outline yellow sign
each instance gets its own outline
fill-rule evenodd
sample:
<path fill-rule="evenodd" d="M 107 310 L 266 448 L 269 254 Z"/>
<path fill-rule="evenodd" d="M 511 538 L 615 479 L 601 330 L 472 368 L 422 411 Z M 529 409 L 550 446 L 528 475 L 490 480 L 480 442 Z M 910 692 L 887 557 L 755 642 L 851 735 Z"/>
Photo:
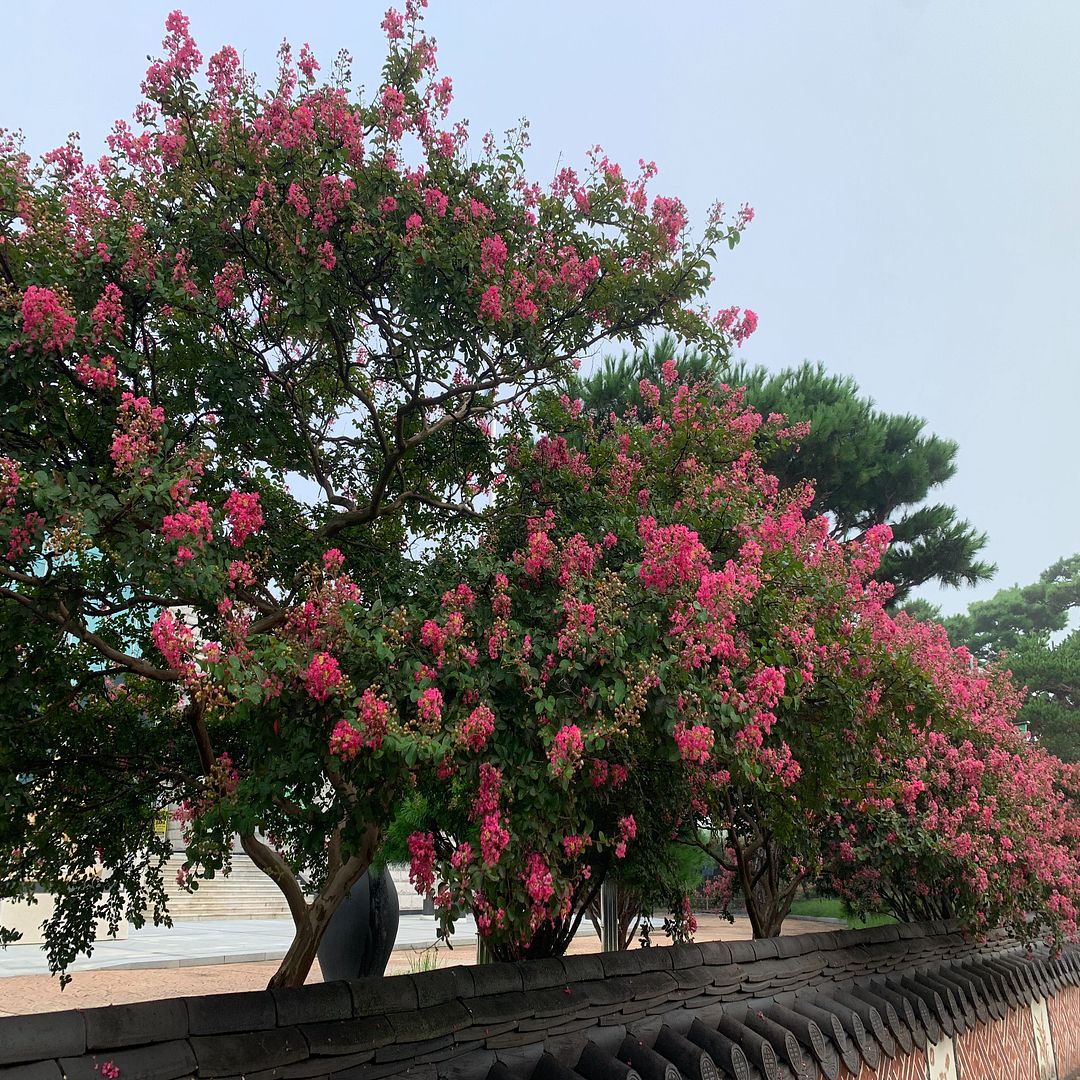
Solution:
<path fill-rule="evenodd" d="M 170 815 L 169 810 L 160 810 L 155 814 L 154 821 L 154 834 L 160 836 L 166 836 Z"/>

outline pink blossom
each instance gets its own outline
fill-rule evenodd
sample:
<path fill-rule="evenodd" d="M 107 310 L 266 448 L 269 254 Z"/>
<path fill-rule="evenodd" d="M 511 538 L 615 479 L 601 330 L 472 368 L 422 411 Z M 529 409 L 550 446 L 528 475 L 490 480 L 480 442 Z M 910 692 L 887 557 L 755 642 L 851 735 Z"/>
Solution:
<path fill-rule="evenodd" d="M 658 196 L 653 200 L 652 215 L 654 223 L 660 233 L 664 243 L 669 251 L 674 251 L 679 245 L 681 235 L 687 224 L 688 219 L 686 209 L 683 203 L 676 198 L 669 198 Z"/>
<path fill-rule="evenodd" d="M 572 775 L 580 765 L 584 749 L 584 738 L 578 725 L 565 725 L 556 733 L 553 743 L 548 753 L 552 774 L 558 777 L 567 777 Z"/>
<path fill-rule="evenodd" d="M 472 863 L 473 857 L 472 845 L 468 842 L 464 841 L 455 849 L 450 861 L 454 869 L 460 871 L 466 869 Z"/>
<path fill-rule="evenodd" d="M 507 247 L 499 233 L 485 238 L 481 241 L 481 272 L 489 276 L 496 277 L 502 275 L 507 257 Z"/>
<path fill-rule="evenodd" d="M 383 91 L 381 99 L 382 110 L 385 116 L 390 117 L 394 117 L 398 116 L 403 112 L 405 103 L 404 94 L 398 88 L 391 86 L 386 86 Z"/>
<path fill-rule="evenodd" d="M 682 760 L 692 764 L 705 764 L 708 759 L 714 744 L 714 734 L 709 726 L 699 725 L 688 726 L 682 720 L 676 724 L 674 731 L 674 738 Z"/>
<path fill-rule="evenodd" d="M 495 728 L 495 717 L 491 709 L 485 705 L 480 705 L 473 709 L 462 725 L 460 739 L 463 745 L 474 752 L 478 752 L 482 750 L 493 733 Z"/>
<path fill-rule="evenodd" d="M 489 319 L 495 322 L 501 321 L 503 314 L 501 295 L 497 285 L 490 285 L 482 295 L 479 311 L 480 317 Z"/>
<path fill-rule="evenodd" d="M 443 609 L 459 609 L 468 610 L 472 609 L 475 603 L 475 592 L 468 584 L 460 583 L 453 589 L 444 593 L 441 599 Z"/>
<path fill-rule="evenodd" d="M 218 307 L 222 309 L 228 308 L 233 302 L 235 298 L 235 291 L 243 277 L 243 267 L 237 262 L 229 262 L 213 277 L 213 288 Z"/>
<path fill-rule="evenodd" d="M 229 586 L 234 589 L 240 586 L 252 586 L 255 582 L 255 577 L 251 567 L 245 560 L 235 560 L 229 563 L 228 572 Z"/>
<path fill-rule="evenodd" d="M 345 720 L 339 720 L 335 726 L 329 741 L 329 752 L 347 762 L 353 760 L 358 754 L 362 746 L 363 741 L 360 733 Z"/>
<path fill-rule="evenodd" d="M 435 882 L 434 864 L 435 860 L 435 847 L 433 833 L 415 832 L 408 837 L 407 842 L 411 858 L 409 878 L 418 893 L 428 893 L 434 888 Z"/>
<path fill-rule="evenodd" d="M 144 93 L 156 100 L 169 90 L 174 82 L 189 79 L 196 73 L 202 62 L 202 56 L 189 32 L 189 19 L 179 10 L 170 13 L 166 20 L 167 35 L 162 44 L 166 51 L 166 59 L 153 62 L 147 71 L 143 84 Z"/>
<path fill-rule="evenodd" d="M 747 308 L 740 316 L 741 309 L 737 307 L 729 307 L 718 312 L 713 321 L 719 328 L 729 334 L 736 345 L 740 345 L 758 328 L 758 315 Z"/>
<path fill-rule="evenodd" d="M 224 505 L 225 513 L 231 529 L 229 540 L 232 546 L 240 548 L 249 536 L 257 532 L 265 522 L 260 506 L 260 496 L 259 492 L 243 493 L 233 490 L 227 498 Z"/>
<path fill-rule="evenodd" d="M 319 652 L 314 655 L 303 677 L 308 694 L 317 701 L 324 702 L 328 699 L 335 688 L 344 680 L 337 660 L 326 652 Z"/>
<path fill-rule="evenodd" d="M 305 42 L 302 46 L 300 52 L 300 58 L 298 64 L 300 71 L 308 83 L 314 83 L 316 72 L 320 70 L 320 66 L 314 56 L 308 43 Z"/>
<path fill-rule="evenodd" d="M 117 376 L 115 359 L 110 355 L 103 356 L 96 366 L 86 354 L 80 360 L 76 369 L 76 376 L 82 384 L 96 390 L 116 388 L 117 383 Z"/>
<path fill-rule="evenodd" d="M 411 243 L 416 236 L 422 229 L 424 225 L 423 218 L 417 213 L 412 213 L 407 219 L 405 223 L 405 231 L 404 240 L 406 244 Z"/>
<path fill-rule="evenodd" d="M 421 720 L 431 724 L 437 724 L 442 720 L 443 696 L 439 688 L 431 687 L 421 692 L 417 701 L 417 710 Z"/>
<path fill-rule="evenodd" d="M 696 532 L 680 524 L 659 527 L 652 517 L 644 517 L 639 520 L 639 534 L 645 541 L 645 550 L 639 575 L 641 581 L 646 587 L 663 594 L 675 586 L 699 580 L 703 570 L 709 566 L 711 556 L 701 543 Z"/>
<path fill-rule="evenodd" d="M 183 563 L 194 557 L 189 544 L 194 543 L 196 549 L 201 550 L 204 545 L 212 541 L 212 518 L 208 505 L 203 501 L 189 503 L 187 508 L 165 516 L 161 528 L 162 535 L 171 540 L 182 541 L 185 545 L 178 550 L 177 561 Z"/>
<path fill-rule="evenodd" d="M 501 770 L 487 762 L 480 764 L 478 789 L 469 813 L 470 819 L 475 820 L 489 816 L 498 812 L 503 778 Z"/>
<path fill-rule="evenodd" d="M 636 838 L 637 828 L 635 819 L 632 814 L 619 819 L 618 825 L 619 829 L 619 838 L 614 848 L 615 858 L 620 859 L 625 858 L 628 842 Z"/>
<path fill-rule="evenodd" d="M 493 211 L 482 202 L 474 198 L 470 198 L 470 214 L 474 220 L 493 220 L 495 215 Z"/>
<path fill-rule="evenodd" d="M 195 643 L 193 630 L 177 617 L 170 609 L 161 611 L 151 628 L 151 638 L 156 648 L 161 652 L 170 668 L 181 670 L 189 666 L 185 658 L 194 651 Z"/>
<path fill-rule="evenodd" d="M 20 481 L 18 470 L 14 461 L 10 457 L 0 457 L 0 508 L 13 509 L 15 505 L 15 496 L 19 489 Z"/>
<path fill-rule="evenodd" d="M 310 213 L 310 202 L 299 185 L 293 182 L 289 187 L 286 199 L 287 204 L 291 206 L 300 217 L 307 217 Z"/>
<path fill-rule="evenodd" d="M 398 40 L 404 37 L 404 20 L 402 15 L 394 8 L 388 9 L 382 22 L 381 27 L 390 41 Z"/>
<path fill-rule="evenodd" d="M 548 903 L 554 895 L 554 886 L 551 871 L 540 855 L 536 852 L 531 852 L 527 855 L 525 870 L 523 877 L 526 892 L 534 906 L 542 907 Z"/>
<path fill-rule="evenodd" d="M 567 858 L 574 859 L 579 858 L 584 852 L 588 846 L 591 846 L 592 841 L 590 837 L 577 835 L 568 835 L 563 837 L 562 844 L 564 852 Z"/>
<path fill-rule="evenodd" d="M 368 686 L 359 699 L 357 720 L 362 738 L 362 744 L 366 749 L 377 750 L 381 747 L 388 727 L 391 710 L 390 703 L 378 696 L 372 688 Z"/>
<path fill-rule="evenodd" d="M 107 338 L 122 339 L 124 321 L 125 317 L 121 290 L 113 283 L 109 283 L 104 289 L 101 297 L 95 305 L 91 313 L 93 327 L 92 336 L 95 345 L 100 344 Z"/>
<path fill-rule="evenodd" d="M 482 861 L 487 866 L 493 866 L 497 864 L 510 839 L 509 832 L 503 827 L 497 814 L 491 814 L 482 819 L 479 833 Z"/>
<path fill-rule="evenodd" d="M 437 188 L 426 188 L 423 194 L 425 206 L 434 211 L 435 215 L 439 217 L 444 217 L 447 211 L 449 201 L 447 197 L 442 191 Z"/>
<path fill-rule="evenodd" d="M 30 285 L 24 292 L 21 304 L 21 311 L 23 331 L 28 341 L 38 344 L 46 351 L 62 352 L 74 339 L 76 320 L 65 308 L 56 292 L 51 289 Z"/>

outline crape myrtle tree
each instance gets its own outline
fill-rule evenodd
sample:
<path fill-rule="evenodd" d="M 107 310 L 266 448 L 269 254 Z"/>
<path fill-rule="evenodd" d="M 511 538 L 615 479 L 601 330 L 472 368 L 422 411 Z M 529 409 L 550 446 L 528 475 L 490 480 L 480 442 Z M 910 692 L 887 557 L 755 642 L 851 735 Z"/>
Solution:
<path fill-rule="evenodd" d="M 413 879 L 420 890 L 437 889 L 436 904 L 446 926 L 471 911 L 497 956 L 520 958 L 561 952 L 606 875 L 631 885 L 660 864 L 659 852 L 674 839 L 706 850 L 738 876 L 759 934 L 775 932 L 797 883 L 821 862 L 823 827 L 878 771 L 874 753 L 892 714 L 875 704 L 916 678 L 906 657 L 875 646 L 866 613 L 880 614 L 889 590 L 872 580 L 889 535 L 886 527 L 845 545 L 831 537 L 826 519 L 808 514 L 812 489 L 783 490 L 761 465 L 767 449 L 796 435 L 779 416 L 764 420 L 731 391 L 681 384 L 671 361 L 660 385 L 644 384 L 651 418 L 629 415 L 603 427 L 565 396 L 542 411 L 539 438 L 521 439 L 510 455 L 507 479 L 486 512 L 481 544 L 442 578 L 467 580 L 467 611 L 460 610 L 460 593 L 447 593 L 448 613 L 406 633 L 430 647 L 416 685 L 459 738 L 438 770 L 449 794 L 428 826 L 410 837 Z M 684 882 L 669 930 L 677 940 L 693 930 Z M 726 839 L 726 851 L 699 839 L 702 826 Z"/>
<path fill-rule="evenodd" d="M 571 389 L 599 416 L 622 412 L 626 405 L 642 405 L 637 384 L 642 377 L 657 381 L 663 361 L 676 355 L 684 375 L 745 387 L 747 402 L 764 416 L 779 412 L 795 422 L 809 422 L 809 432 L 794 445 L 778 446 L 767 459 L 767 468 L 788 487 L 810 479 L 814 484 L 813 513 L 830 515 L 833 535 L 841 540 L 862 536 L 875 524 L 889 523 L 894 540 L 882 559 L 877 577 L 894 585 L 893 606 L 899 605 L 916 587 L 932 580 L 953 588 L 990 579 L 996 568 L 979 557 L 988 540 L 949 505 L 925 502 L 930 492 L 956 474 L 957 443 L 925 432 L 925 421 L 915 416 L 885 413 L 860 392 L 853 378 L 829 374 L 822 365 L 807 363 L 773 373 L 761 366 L 729 365 L 726 356 L 678 348 L 672 339 L 663 339 L 649 349 L 607 358 L 591 375 L 571 377 Z M 724 312 L 736 341 L 757 322 L 753 312 Z"/>
<path fill-rule="evenodd" d="M 324 80 L 311 50 L 282 47 L 277 81 L 263 91 L 228 45 L 204 62 L 182 13 L 169 15 L 163 55 L 149 66 L 133 124 L 118 121 L 97 161 L 71 142 L 33 164 L 12 135 L 0 138 L 0 634 L 4 636 L 0 891 L 28 899 L 36 883 L 58 897 L 46 931 L 51 966 L 60 970 L 91 944 L 94 919 L 166 917 L 160 868 L 169 848 L 150 828 L 155 811 L 179 803 L 190 832 L 188 884 L 226 865 L 230 834 L 286 894 L 298 934 L 274 982 L 302 983 L 330 915 L 374 857 L 382 825 L 445 731 L 428 694 L 396 733 L 346 777 L 329 741 L 343 703 L 375 724 L 384 701 L 372 690 L 397 644 L 397 605 L 421 585 L 409 541 L 466 537 L 511 437 L 528 429 L 528 397 L 605 339 L 634 343 L 660 325 L 709 350 L 729 351 L 729 333 L 700 306 L 718 244 L 735 245 L 748 211 L 726 224 L 719 206 L 696 241 L 679 200 L 648 193 L 653 164 L 631 177 L 597 151 L 581 175 L 566 167 L 543 188 L 523 173 L 524 130 L 471 156 L 465 123 L 447 120 L 452 83 L 436 74 L 434 42 L 420 30 L 418 2 L 383 19 L 390 49 L 374 91 L 353 90 L 345 53 Z M 347 677 L 329 649 L 340 635 L 351 658 Z"/>
<path fill-rule="evenodd" d="M 859 911 L 889 911 L 903 919 L 960 917 L 976 933 L 1004 925 L 1023 939 L 1076 937 L 1080 885 L 1076 807 L 1077 766 L 1062 763 L 1017 727 L 1015 719 L 1023 699 L 1002 667 L 974 665 L 968 649 L 953 647 L 941 625 L 917 622 L 902 614 L 895 619 L 882 618 L 872 628 L 876 637 L 908 652 L 926 676 L 923 706 L 934 717 L 931 725 L 920 722 L 917 713 L 896 715 L 895 733 L 880 744 L 881 784 L 848 803 L 833 821 L 828 844 L 833 887 Z"/>

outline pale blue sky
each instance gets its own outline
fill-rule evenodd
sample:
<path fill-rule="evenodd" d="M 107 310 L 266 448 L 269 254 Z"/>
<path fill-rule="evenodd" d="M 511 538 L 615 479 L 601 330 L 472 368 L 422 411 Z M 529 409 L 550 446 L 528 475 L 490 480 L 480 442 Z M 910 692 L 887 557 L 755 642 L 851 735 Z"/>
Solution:
<path fill-rule="evenodd" d="M 1001 566 L 996 583 L 976 591 L 924 592 L 952 612 L 1003 584 L 1029 581 L 1058 556 L 1080 549 L 1076 412 L 1080 380 L 1080 203 L 1080 5 L 1062 0 L 797 0 L 685 2 L 549 1 L 543 4 L 434 0 L 426 24 L 439 43 L 440 67 L 455 81 L 457 114 L 470 117 L 475 135 L 529 117 L 533 138 L 530 172 L 549 179 L 558 158 L 581 165 L 585 149 L 599 141 L 615 160 L 656 159 L 661 171 L 654 190 L 683 197 L 698 222 L 713 199 L 754 205 L 759 215 L 736 252 L 720 256 L 712 302 L 753 307 L 762 322 L 742 355 L 775 368 L 811 359 L 853 376 L 886 410 L 915 412 L 961 445 L 960 472 L 944 495 L 990 536 L 989 556 Z M 96 152 L 112 119 L 131 116 L 148 53 L 157 53 L 170 3 L 39 2 L 4 5 L 5 63 L 0 68 L 0 126 L 24 128 L 31 152 L 49 150 L 75 129 Z M 239 47 L 249 68 L 270 75 L 279 40 L 309 41 L 326 67 L 342 45 L 354 54 L 356 76 L 375 82 L 384 44 L 378 26 L 387 3 L 198 2 L 183 4 L 205 56 L 227 41 Z"/>

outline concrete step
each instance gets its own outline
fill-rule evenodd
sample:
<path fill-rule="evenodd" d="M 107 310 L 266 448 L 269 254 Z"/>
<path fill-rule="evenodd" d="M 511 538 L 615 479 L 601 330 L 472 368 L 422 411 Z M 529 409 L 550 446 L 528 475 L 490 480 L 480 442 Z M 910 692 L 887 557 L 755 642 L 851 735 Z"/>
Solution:
<path fill-rule="evenodd" d="M 169 912 L 174 921 L 233 918 L 244 919 L 289 917 L 289 910 L 285 898 L 273 881 L 253 864 L 245 854 L 233 853 L 231 872 L 227 875 L 218 874 L 214 879 L 200 880 L 196 891 L 190 894 L 175 884 L 176 874 L 185 861 L 182 853 L 171 857 L 165 869 L 165 879 L 169 900 Z"/>
<path fill-rule="evenodd" d="M 202 919 L 217 919 L 288 918 L 290 914 L 285 898 L 275 884 L 243 853 L 235 852 L 232 857 L 232 867 L 229 876 L 219 875 L 212 879 L 201 880 L 195 893 L 189 893 L 175 885 L 176 873 L 184 864 L 184 853 L 173 854 L 164 869 L 164 878 L 169 899 L 169 912 L 174 921 L 196 921 Z M 424 900 L 409 883 L 407 866 L 392 866 L 392 872 L 398 892 L 400 911 L 405 912 L 422 910 Z"/>

